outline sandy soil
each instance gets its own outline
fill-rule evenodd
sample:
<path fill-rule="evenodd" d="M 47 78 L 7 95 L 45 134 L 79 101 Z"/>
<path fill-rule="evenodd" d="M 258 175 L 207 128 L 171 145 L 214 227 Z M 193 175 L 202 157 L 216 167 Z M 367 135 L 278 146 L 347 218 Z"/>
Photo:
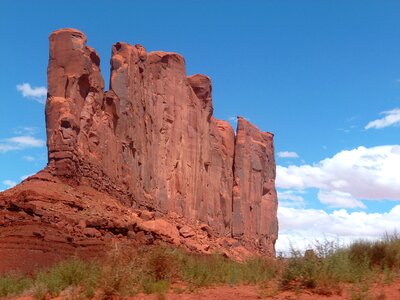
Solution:
<path fill-rule="evenodd" d="M 201 289 L 189 294 L 183 293 L 182 294 L 172 293 L 167 294 L 164 299 L 168 300 L 218 300 L 222 299 L 233 300 L 271 299 L 278 300 L 320 300 L 324 299 L 335 300 L 351 299 L 370 300 L 400 300 L 400 281 L 389 285 L 375 285 L 367 291 L 361 291 L 352 286 L 342 287 L 342 291 L 338 294 L 328 295 L 321 295 L 305 291 L 298 292 L 290 291 L 280 292 L 275 289 L 277 288 L 266 288 L 262 289 L 256 286 L 236 286 L 234 287 L 222 286 L 211 288 Z M 145 295 L 141 294 L 129 300 L 155 300 L 162 299 L 164 298 L 158 298 L 157 295 Z"/>
<path fill-rule="evenodd" d="M 163 296 L 153 295 L 148 295 L 140 294 L 135 297 L 126 298 L 125 300 L 211 300 L 245 300 L 262 299 L 285 300 L 346 300 L 351 300 L 355 299 L 364 300 L 400 300 L 400 280 L 389 285 L 381 285 L 375 284 L 366 291 L 362 291 L 354 286 L 343 286 L 340 291 L 336 291 L 336 294 L 324 295 L 313 293 L 306 291 L 286 291 L 282 292 L 277 290 L 276 287 L 269 287 L 261 288 L 257 286 L 249 285 L 236 286 L 232 287 L 226 286 L 220 286 L 209 288 L 199 289 L 190 293 L 185 292 L 181 293 L 169 293 Z M 12 298 L 14 300 L 34 300 L 29 296 Z M 53 300 L 71 299 L 69 296 L 53 298 Z M 112 297 L 111 300 L 118 300 L 118 297 Z"/>

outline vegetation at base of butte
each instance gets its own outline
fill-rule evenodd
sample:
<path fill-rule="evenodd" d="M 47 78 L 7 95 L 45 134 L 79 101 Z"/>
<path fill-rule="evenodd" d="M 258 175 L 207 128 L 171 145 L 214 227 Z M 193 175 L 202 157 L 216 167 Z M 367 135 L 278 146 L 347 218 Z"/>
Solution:
<path fill-rule="evenodd" d="M 346 247 L 340 247 L 334 242 L 317 242 L 313 249 L 304 253 L 292 249 L 290 257 L 273 259 L 254 258 L 240 263 L 226 258 L 222 254 L 204 255 L 195 255 L 164 245 L 156 245 L 134 249 L 116 247 L 100 260 L 84 261 L 76 257 L 71 258 L 45 270 L 39 270 L 30 277 L 11 273 L 0 276 L 0 297 L 6 297 L 22 295 L 31 295 L 36 299 L 47 299 L 51 297 L 61 296 L 74 299 L 83 299 L 88 298 L 105 299 L 111 296 L 133 296 L 140 293 L 163 295 L 169 291 L 177 293 L 188 293 L 198 288 L 222 285 L 233 286 L 243 284 L 258 285 L 261 295 L 266 296 L 288 290 L 306 290 L 311 293 L 323 295 L 340 295 L 346 287 L 352 299 L 367 299 L 369 288 L 375 283 L 389 284 L 400 277 L 400 237 L 396 234 L 375 241 L 358 241 Z"/>

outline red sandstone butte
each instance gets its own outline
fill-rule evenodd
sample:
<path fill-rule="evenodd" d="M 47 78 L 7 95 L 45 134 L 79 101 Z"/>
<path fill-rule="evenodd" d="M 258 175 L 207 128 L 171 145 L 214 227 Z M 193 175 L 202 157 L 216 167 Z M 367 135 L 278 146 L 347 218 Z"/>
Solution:
<path fill-rule="evenodd" d="M 273 137 L 271 133 L 262 132 L 243 118 L 239 118 L 236 136 L 230 124 L 213 118 L 212 89 L 211 79 L 204 75 L 186 76 L 185 59 L 177 53 L 156 51 L 147 53 L 142 46 L 118 42 L 112 46 L 110 89 L 104 92 L 104 82 L 100 70 L 100 59 L 96 51 L 86 45 L 86 36 L 76 29 L 60 29 L 50 35 L 50 50 L 48 70 L 48 95 L 46 105 L 46 121 L 48 156 L 48 164 L 46 168 L 16 187 L 0 194 L 0 257 L 9 259 L 0 261 L 0 271 L 12 269 L 32 270 L 34 262 L 40 266 L 49 264 L 74 253 L 84 256 L 88 253 L 100 252 L 114 240 L 129 243 L 150 243 L 161 240 L 196 251 L 205 252 L 221 249 L 228 255 L 238 258 L 253 254 L 274 255 L 274 246 L 278 233 Z M 152 211 L 151 220 L 144 211 Z M 234 238 L 237 242 L 225 242 Z"/>

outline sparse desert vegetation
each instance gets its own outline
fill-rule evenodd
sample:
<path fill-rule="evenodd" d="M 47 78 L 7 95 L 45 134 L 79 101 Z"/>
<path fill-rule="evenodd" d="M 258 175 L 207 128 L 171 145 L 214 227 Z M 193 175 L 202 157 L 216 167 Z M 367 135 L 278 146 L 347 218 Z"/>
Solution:
<path fill-rule="evenodd" d="M 76 258 L 72 258 L 46 270 L 41 270 L 31 276 L 24 276 L 16 274 L 8 274 L 0 276 L 0 297 L 8 297 L 20 295 L 30 295 L 37 299 L 44 299 L 61 295 L 71 299 L 81 299 L 90 298 L 103 299 L 113 296 L 133 296 L 139 293 L 163 295 L 169 291 L 177 293 L 189 293 L 198 288 L 222 285 L 232 286 L 246 284 L 257 285 L 260 292 L 260 297 L 267 297 L 287 290 L 308 292 L 321 295 L 340 295 L 344 293 L 351 299 L 386 299 L 384 294 L 372 297 L 368 293 L 373 284 L 390 284 L 399 278 L 400 258 L 400 237 L 396 234 L 391 236 L 385 236 L 381 241 L 358 241 L 347 247 L 340 247 L 335 243 L 327 241 L 316 243 L 315 248 L 304 253 L 293 249 L 290 257 L 273 259 L 254 258 L 241 263 L 232 261 L 219 254 L 205 256 L 187 253 L 181 250 L 163 245 L 152 246 L 130 249 L 116 247 L 103 259 L 86 262 Z"/>

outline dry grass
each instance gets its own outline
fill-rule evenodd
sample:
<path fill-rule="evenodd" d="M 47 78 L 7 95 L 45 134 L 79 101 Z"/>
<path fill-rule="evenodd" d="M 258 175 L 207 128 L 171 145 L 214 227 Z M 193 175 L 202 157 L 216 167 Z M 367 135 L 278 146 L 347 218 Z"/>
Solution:
<path fill-rule="evenodd" d="M 277 260 L 258 258 L 254 258 L 243 263 L 235 262 L 217 254 L 207 256 L 190 254 L 178 249 L 160 245 L 135 249 L 114 247 L 101 261 L 86 262 L 76 258 L 65 261 L 47 270 L 43 270 L 30 277 L 19 276 L 14 274 L 0 276 L 0 297 L 12 296 L 28 293 L 33 295 L 37 299 L 45 299 L 48 295 L 53 296 L 61 295 L 67 299 L 85 299 L 92 298 L 105 299 L 111 296 L 132 296 L 140 292 L 157 295 L 160 300 L 168 290 L 187 292 L 199 287 L 218 285 L 259 284 L 260 295 L 273 295 L 282 290 L 292 290 L 297 291 L 305 289 L 324 295 L 340 294 L 342 284 L 351 284 L 352 288 L 350 292 L 352 299 L 367 299 L 368 290 L 376 278 L 380 278 L 385 283 L 392 282 L 400 267 L 400 238 L 395 234 L 376 242 L 359 241 L 347 247 L 338 247 L 335 243 L 329 242 L 317 243 L 312 251 L 304 253 L 292 249 L 291 258 Z"/>
<path fill-rule="evenodd" d="M 304 254 L 298 251 L 292 250 L 291 257 L 284 261 L 283 275 L 280 277 L 281 289 L 308 289 L 319 294 L 329 295 L 341 293 L 341 285 L 344 283 L 349 284 L 353 284 L 352 294 L 354 299 L 367 299 L 365 295 L 368 294 L 368 290 L 372 283 L 378 279 L 383 280 L 383 282 L 390 283 L 395 275 L 397 277 L 400 264 L 400 238 L 395 234 L 391 236 L 385 236 L 381 241 L 358 241 L 352 244 L 348 247 L 340 247 L 332 242 L 317 243 L 315 249 Z"/>

